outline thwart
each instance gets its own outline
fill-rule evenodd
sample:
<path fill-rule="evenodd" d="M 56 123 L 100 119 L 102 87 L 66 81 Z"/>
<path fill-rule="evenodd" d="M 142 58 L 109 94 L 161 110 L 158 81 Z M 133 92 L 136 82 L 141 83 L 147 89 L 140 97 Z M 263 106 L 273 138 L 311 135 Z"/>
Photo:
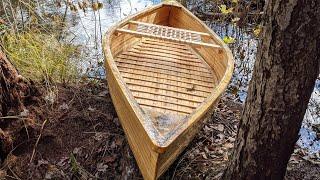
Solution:
<path fill-rule="evenodd" d="M 105 64 L 109 89 L 113 102 L 129 143 L 144 179 L 156 179 L 163 174 L 188 144 L 199 130 L 205 118 L 210 116 L 221 95 L 225 90 L 231 78 L 234 66 L 232 54 L 229 49 L 215 33 L 185 8 L 174 1 L 170 1 L 149 8 L 118 23 L 104 36 L 104 50 L 106 62 Z"/>

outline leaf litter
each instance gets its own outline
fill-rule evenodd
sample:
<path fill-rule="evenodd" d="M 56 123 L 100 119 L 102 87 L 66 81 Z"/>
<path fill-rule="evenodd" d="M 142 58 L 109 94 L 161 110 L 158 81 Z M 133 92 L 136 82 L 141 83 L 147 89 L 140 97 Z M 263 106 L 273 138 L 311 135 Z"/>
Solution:
<path fill-rule="evenodd" d="M 0 178 L 35 179 L 142 179 L 141 175 L 118 119 L 108 92 L 106 88 L 106 82 L 87 82 L 77 87 L 57 85 L 57 93 L 54 101 L 47 103 L 44 92 L 38 103 L 26 107 L 27 111 L 23 112 L 24 118 L 33 119 L 28 121 L 27 125 L 19 118 L 12 119 L 8 127 L 1 129 L 0 137 L 7 140 L 8 144 L 5 148 L 12 147 L 14 149 L 1 149 L 7 152 L 7 156 L 3 160 L 0 172 Z M 213 115 L 204 124 L 201 130 L 187 148 L 176 160 L 169 169 L 160 179 L 220 179 L 227 165 L 234 147 L 238 123 L 241 116 L 242 104 L 237 103 L 232 95 L 224 94 Z M 297 147 L 290 160 L 288 167 L 287 179 L 316 179 L 313 177 L 320 177 L 319 157 L 309 157 L 305 151 Z M 41 124 L 48 119 L 38 143 L 31 164 L 30 159 L 41 129 Z M 25 132 L 28 128 L 28 136 Z"/>

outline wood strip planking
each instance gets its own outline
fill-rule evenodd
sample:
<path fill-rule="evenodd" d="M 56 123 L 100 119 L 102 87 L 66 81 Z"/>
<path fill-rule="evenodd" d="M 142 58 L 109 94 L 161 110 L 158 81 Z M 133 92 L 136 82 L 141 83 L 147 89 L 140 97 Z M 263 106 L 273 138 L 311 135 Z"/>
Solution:
<path fill-rule="evenodd" d="M 175 67 L 165 66 L 155 66 L 154 64 L 150 63 L 140 63 L 132 61 L 129 61 L 125 62 L 116 60 L 117 65 L 118 64 L 131 65 L 135 67 L 143 67 L 148 68 L 149 71 L 159 70 L 162 71 L 170 71 L 176 74 L 182 74 L 186 76 L 196 76 L 200 78 L 211 79 L 214 77 L 210 75 L 212 74 L 206 74 L 196 71 L 190 71 L 182 69 L 179 70 L 179 69 Z"/>
<path fill-rule="evenodd" d="M 188 113 L 178 112 L 174 110 L 170 110 L 157 107 L 153 107 L 141 104 L 140 106 L 145 109 L 150 111 L 151 110 L 157 111 L 165 114 L 174 114 L 182 116 L 187 116 L 191 113 Z"/>
<path fill-rule="evenodd" d="M 168 51 L 170 52 L 174 52 L 174 54 L 179 54 L 190 55 L 190 57 L 195 57 L 195 55 L 186 48 L 187 49 L 183 48 L 185 49 L 180 49 L 176 47 L 168 46 L 168 44 L 166 43 L 151 43 L 147 41 L 141 41 L 143 42 L 139 43 L 139 46 L 143 48 L 155 48 Z"/>
<path fill-rule="evenodd" d="M 145 99 L 162 102 L 168 103 L 190 108 L 194 108 L 194 109 L 201 103 L 196 103 L 191 101 L 185 100 L 183 100 L 176 98 L 165 96 L 158 94 L 152 94 L 144 92 L 135 92 L 133 91 L 132 93 L 135 98 L 141 99 Z"/>
<path fill-rule="evenodd" d="M 183 94 L 179 95 L 175 95 L 178 94 L 174 92 L 170 92 L 164 93 L 165 90 L 162 90 L 150 88 L 146 88 L 142 89 L 136 86 L 136 88 L 134 85 L 130 86 L 130 90 L 134 93 L 136 92 L 148 94 L 155 96 L 160 96 L 164 98 L 172 98 L 176 100 L 182 101 L 186 101 L 201 104 L 204 100 L 206 98 L 196 97 L 192 97 L 189 95 Z M 146 91 L 146 89 L 150 90 L 148 91 Z"/>
<path fill-rule="evenodd" d="M 116 62 L 121 63 L 130 64 L 139 66 L 143 66 L 147 67 L 160 69 L 169 70 L 176 72 L 183 73 L 191 75 L 195 75 L 203 77 L 212 78 L 213 78 L 212 73 L 209 71 L 201 71 L 191 66 L 188 67 L 180 65 L 181 66 L 176 65 L 176 66 L 171 65 L 162 63 L 156 63 L 139 59 L 140 58 L 129 57 L 125 57 L 127 58 L 118 58 L 117 57 Z"/>
<path fill-rule="evenodd" d="M 183 87 L 181 88 L 191 89 L 191 88 L 195 90 L 196 91 L 204 92 L 207 93 L 211 93 L 212 88 L 199 87 L 195 85 L 191 84 L 181 83 L 176 81 L 160 80 L 158 78 L 154 78 L 149 76 L 131 76 L 130 74 L 126 73 L 122 73 L 122 76 L 126 79 L 128 79 L 139 80 L 153 83 L 157 83 L 161 84 L 166 85 L 177 87 Z"/>
<path fill-rule="evenodd" d="M 147 9 L 122 21 L 109 31 L 104 41 L 104 48 L 106 60 L 106 66 L 109 89 L 119 117 L 144 179 L 155 180 L 163 173 L 187 145 L 198 131 L 205 114 L 218 102 L 220 97 L 230 80 L 233 68 L 233 59 L 229 49 L 221 39 L 186 9 L 174 1 L 170 1 Z M 180 33 L 173 33 L 169 30 L 163 32 L 168 35 L 168 40 L 156 38 L 148 38 L 138 35 L 118 32 L 119 27 L 133 29 L 138 26 L 129 22 L 135 21 L 177 28 L 206 33 L 210 36 L 195 34 Z M 189 75 L 178 72 L 131 65 L 131 64 L 124 65 L 115 61 L 119 54 L 129 53 L 133 56 L 154 65 L 160 64 L 177 67 L 177 69 L 192 67 L 197 71 L 203 71 L 206 67 L 212 74 L 212 78 L 205 78 L 194 75 Z M 213 91 L 205 97 L 198 97 L 178 92 L 180 87 L 173 86 L 174 92 L 168 90 L 168 83 L 178 86 L 197 83 Z M 135 78 L 161 82 L 158 88 L 144 87 L 151 82 L 138 82 L 134 80 L 138 85 L 126 83 L 127 79 L 123 78 L 124 73 Z M 138 25 L 141 32 L 162 36 L 163 28 L 145 30 L 143 25 Z M 188 44 L 188 40 L 198 43 L 219 44 L 220 48 L 210 48 L 203 46 Z M 167 124 L 163 124 L 162 119 L 156 118 L 163 115 L 172 117 L 172 121 Z M 185 109 L 183 105 L 193 104 L 197 108 Z M 175 38 L 182 43 L 170 40 L 170 38 Z M 197 56 L 191 58 L 190 52 Z M 122 60 L 132 61 L 128 57 Z M 135 60 L 135 64 L 143 62 Z M 137 50 L 133 48 L 137 45 Z"/>
<path fill-rule="evenodd" d="M 169 110 L 173 112 L 179 113 L 183 113 L 187 115 L 191 113 L 192 113 L 193 110 L 192 109 L 188 109 L 188 110 L 176 107 L 173 107 L 169 105 L 162 105 L 152 101 L 146 101 L 139 99 L 137 99 L 137 102 L 141 105 L 154 108 L 158 108 L 166 110 Z"/>
<path fill-rule="evenodd" d="M 170 110 L 178 112 L 189 113 L 190 113 L 196 109 L 194 107 L 190 107 L 184 106 L 178 104 L 170 103 L 163 101 L 154 101 L 153 99 L 147 98 L 136 98 L 137 102 L 141 105 L 142 104 L 146 106 L 152 107 L 156 107 L 163 108 L 165 110 Z"/>
<path fill-rule="evenodd" d="M 136 85 L 141 87 L 145 87 L 152 88 L 174 92 L 184 94 L 190 95 L 198 97 L 206 98 L 210 93 L 201 92 L 196 90 L 192 91 L 188 91 L 186 88 L 178 87 L 174 87 L 166 85 L 154 83 L 144 81 L 140 80 L 134 80 L 126 78 L 123 79 L 125 79 L 127 84 L 132 85 Z"/>
<path fill-rule="evenodd" d="M 185 61 L 197 63 L 201 64 L 201 62 L 199 62 L 197 58 L 187 57 L 182 57 L 174 55 L 169 55 L 161 53 L 148 51 L 141 50 L 134 48 L 133 48 L 128 51 L 129 52 L 133 52 L 140 53 L 148 55 L 152 55 L 158 57 L 162 57 L 168 59 L 173 58 L 173 59 Z"/>
<path fill-rule="evenodd" d="M 148 38 L 144 38 L 142 41 L 144 42 L 142 43 L 149 44 L 165 45 L 167 46 L 167 47 L 179 50 L 187 50 L 190 48 L 186 45 L 181 44 L 177 43 L 174 43 L 170 41 L 161 40 Z"/>
<path fill-rule="evenodd" d="M 147 78 L 155 78 L 161 80 L 165 80 L 176 81 L 182 83 L 204 87 L 208 88 L 212 88 L 214 87 L 212 83 L 209 83 L 197 80 L 190 79 L 178 77 L 170 76 L 157 73 L 151 72 L 150 72 L 147 74 L 146 74 L 142 72 L 130 69 L 119 68 L 119 71 L 123 74 L 127 74 L 130 76 L 135 76 Z"/>
<path fill-rule="evenodd" d="M 176 57 L 177 56 L 181 58 L 186 58 L 195 59 L 197 62 L 198 58 L 193 54 L 184 53 L 172 51 L 160 48 L 154 48 L 149 46 L 145 46 L 141 45 L 141 43 L 140 43 L 134 46 L 134 48 L 141 51 L 148 51 L 156 54 L 160 54 L 159 53 L 163 55 L 171 57 L 174 56 Z"/>
<path fill-rule="evenodd" d="M 153 69 L 152 72 L 163 74 L 169 75 L 171 76 L 175 76 L 184 78 L 197 80 L 210 83 L 214 83 L 212 78 L 202 77 L 192 75 L 188 74 L 188 75 L 180 73 L 174 72 L 173 72 L 169 70 Z M 117 63 L 117 66 L 120 68 L 126 68 L 130 69 L 137 70 L 144 72 L 150 72 L 150 68 L 145 68 L 147 67 L 133 65 L 129 64 L 125 64 Z"/>
<path fill-rule="evenodd" d="M 185 100 L 189 100 L 191 102 L 201 103 L 206 99 L 203 97 L 195 96 L 188 94 L 180 94 L 176 92 L 172 91 L 162 90 L 164 89 L 159 89 L 151 87 L 146 87 L 142 88 L 138 85 L 135 85 L 133 84 L 129 86 L 129 89 L 134 92 L 140 92 L 148 94 L 159 95 L 159 96 L 168 97 Z"/>
<path fill-rule="evenodd" d="M 177 59 L 161 57 L 151 55 L 147 55 L 135 52 L 129 52 L 127 51 L 117 56 L 118 59 L 120 57 L 125 58 L 126 56 L 130 56 L 139 58 L 145 60 L 143 59 L 147 59 L 151 61 L 161 62 L 169 64 L 169 63 L 174 64 L 179 64 L 189 66 L 194 66 L 198 68 L 207 69 L 208 71 L 208 69 L 205 65 L 198 63 L 191 62 L 187 62 Z"/>
<path fill-rule="evenodd" d="M 164 43 L 169 45 L 174 48 L 183 48 L 185 49 L 190 47 L 187 45 L 175 42 L 158 39 L 152 38 L 143 38 L 144 41 L 152 42 L 157 43 Z"/>
<path fill-rule="evenodd" d="M 183 69 L 192 71 L 196 71 L 198 72 L 212 75 L 212 71 L 211 73 L 208 69 L 200 67 L 188 65 L 186 64 L 175 63 L 164 61 L 162 61 L 155 59 L 144 58 L 135 56 L 127 55 L 119 55 L 116 61 L 120 61 L 127 62 L 131 60 L 133 61 L 137 61 L 145 63 L 151 63 L 155 65 L 155 66 L 160 65 L 172 67 L 175 67 L 179 69 Z"/>

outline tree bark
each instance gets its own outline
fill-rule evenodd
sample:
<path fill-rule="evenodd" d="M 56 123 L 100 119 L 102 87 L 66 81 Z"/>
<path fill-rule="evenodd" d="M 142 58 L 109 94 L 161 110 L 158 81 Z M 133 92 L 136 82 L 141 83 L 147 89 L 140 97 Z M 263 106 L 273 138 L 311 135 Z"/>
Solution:
<path fill-rule="evenodd" d="M 29 127 L 31 127 L 32 123 L 28 123 L 28 121 L 23 121 L 23 123 L 18 123 L 21 122 L 19 118 L 11 118 L 10 120 L 2 117 L 12 116 L 17 117 L 15 116 L 21 117 L 21 112 L 25 109 L 25 105 L 36 103 L 39 101 L 36 97 L 40 95 L 40 93 L 32 81 L 27 81 L 20 75 L 16 69 L 10 62 L 2 51 L 0 45 L 0 165 L 7 155 L 12 149 L 14 144 L 21 139 L 17 138 L 22 129 Z M 33 128 L 29 128 L 30 134 L 32 129 Z"/>
<path fill-rule="evenodd" d="M 22 78 L 14 67 L 8 60 L 3 52 L 0 49 L 0 117 L 11 115 L 15 113 L 19 112 L 23 109 L 23 105 L 21 101 L 21 91 L 25 91 L 25 89 L 19 84 Z"/>
<path fill-rule="evenodd" d="M 266 8 L 265 19 L 264 38 L 260 44 L 258 52 L 252 79 L 249 86 L 248 95 L 239 128 L 235 145 L 235 149 L 229 165 L 223 177 L 225 179 L 252 179 L 256 180 L 263 179 L 283 179 L 285 174 L 288 161 L 294 149 L 294 146 L 298 138 L 298 133 L 312 92 L 314 88 L 316 78 L 319 74 L 320 62 L 320 0 L 268 0 Z"/>

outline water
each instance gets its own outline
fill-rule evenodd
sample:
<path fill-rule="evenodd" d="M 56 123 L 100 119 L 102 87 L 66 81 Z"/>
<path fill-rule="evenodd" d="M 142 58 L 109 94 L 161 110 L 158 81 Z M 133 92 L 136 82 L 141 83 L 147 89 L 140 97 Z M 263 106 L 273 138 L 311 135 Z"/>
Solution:
<path fill-rule="evenodd" d="M 103 67 L 103 57 L 101 43 L 102 36 L 106 33 L 108 29 L 116 23 L 125 18 L 129 15 L 133 14 L 147 7 L 160 2 L 159 0 L 113 0 L 111 1 L 107 0 L 103 0 L 103 8 L 97 11 L 94 11 L 90 8 L 85 12 L 81 10 L 74 12 L 69 11 L 67 21 L 68 26 L 65 33 L 67 34 L 66 41 L 71 41 L 75 45 L 80 45 L 84 46 L 82 53 L 84 58 L 82 62 L 82 66 L 86 72 L 90 77 L 104 77 L 105 73 Z"/>
<path fill-rule="evenodd" d="M 88 74 L 89 77 L 104 77 L 105 75 L 103 64 L 103 57 L 101 43 L 101 38 L 106 31 L 113 25 L 126 17 L 143 9 L 148 6 L 161 2 L 161 0 L 113 0 L 109 2 L 109 0 L 103 0 L 103 8 L 98 11 L 93 11 L 90 7 L 85 13 L 81 10 L 74 12 L 68 12 L 67 21 L 67 26 L 64 33 L 67 35 L 64 41 L 71 42 L 75 45 L 80 45 L 83 47 L 81 53 L 83 58 L 81 67 L 83 67 L 84 72 Z M 231 49 L 235 57 L 235 72 L 231 84 L 228 89 L 229 93 L 234 95 L 237 101 L 244 102 L 247 94 L 247 89 L 253 68 L 258 43 L 258 39 L 254 37 L 250 31 L 243 30 L 228 24 L 206 21 L 207 25 L 210 27 L 221 37 L 227 36 L 236 37 L 236 41 L 234 44 L 230 44 Z M 320 152 L 320 145 L 319 138 L 313 126 L 320 124 L 320 80 L 318 80 L 306 114 L 303 123 L 300 133 L 300 138 L 297 144 L 301 147 L 306 149 L 311 154 Z"/>

